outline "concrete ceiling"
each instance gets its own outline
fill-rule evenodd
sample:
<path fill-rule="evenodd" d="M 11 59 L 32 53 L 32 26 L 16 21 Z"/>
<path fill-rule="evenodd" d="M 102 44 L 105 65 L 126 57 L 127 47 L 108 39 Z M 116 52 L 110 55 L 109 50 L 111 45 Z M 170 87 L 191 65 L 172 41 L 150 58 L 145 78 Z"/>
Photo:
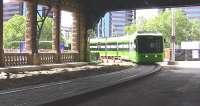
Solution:
<path fill-rule="evenodd" d="M 54 4 L 58 3 L 62 8 L 64 10 L 73 11 L 74 8 L 79 8 L 79 7 L 83 8 L 80 10 L 83 11 L 86 15 L 87 13 L 87 20 L 90 20 L 90 22 L 88 22 L 88 27 L 90 28 L 95 25 L 94 24 L 98 22 L 98 21 L 105 13 L 109 11 L 120 10 L 129 10 L 138 9 L 157 8 L 175 7 L 192 6 L 200 5 L 200 0 L 39 0 L 40 3 L 47 4 Z"/>
<path fill-rule="evenodd" d="M 70 7 L 75 7 L 79 5 L 79 4 L 83 6 L 87 7 L 87 10 L 92 10 L 97 11 L 104 10 L 108 11 L 113 10 L 120 10 L 133 9 L 150 8 L 159 8 L 170 7 L 183 6 L 200 5 L 200 0 L 38 0 L 40 3 L 45 4 L 60 4 L 62 8 L 67 10 L 69 6 Z"/>

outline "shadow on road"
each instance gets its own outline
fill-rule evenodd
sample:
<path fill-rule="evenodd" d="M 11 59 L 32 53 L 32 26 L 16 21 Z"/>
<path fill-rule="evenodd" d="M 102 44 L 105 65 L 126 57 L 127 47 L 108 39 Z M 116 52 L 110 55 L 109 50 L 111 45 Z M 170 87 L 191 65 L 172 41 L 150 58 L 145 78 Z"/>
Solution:
<path fill-rule="evenodd" d="M 136 80 L 131 80 L 124 83 L 115 85 L 110 87 L 101 89 L 96 91 L 85 94 L 80 95 L 72 97 L 67 99 L 59 100 L 54 102 L 41 105 L 42 106 L 73 106 L 81 104 L 82 102 L 86 102 L 99 97 L 109 93 L 112 92 L 114 92 L 120 89 L 125 87 L 125 88 L 129 86 L 133 83 L 135 83 L 135 84 L 140 82 L 140 80 L 148 79 L 153 76 L 155 75 L 153 74 L 151 75 L 150 75 L 144 78 L 139 78 Z M 157 71 L 156 73 L 158 73 Z"/>
<path fill-rule="evenodd" d="M 198 98 L 200 98 L 200 93 L 196 92 L 200 92 L 199 88 L 200 88 L 199 82 L 200 78 L 200 72 L 197 73 L 195 72 L 199 70 L 194 70 L 190 72 L 185 73 L 181 73 L 179 69 L 174 70 L 174 69 L 170 70 L 168 67 L 167 69 L 147 77 L 132 81 L 129 81 L 125 83 L 116 85 L 111 87 L 102 89 L 97 91 L 82 95 L 73 97 L 68 99 L 65 99 L 46 104 L 40 106 L 113 106 L 147 106 L 160 106 L 180 106 L 184 105 L 181 103 L 193 104 L 190 106 L 199 106 L 200 102 Z M 182 70 L 185 71 L 190 71 L 188 70 Z M 195 76 L 198 74 L 198 77 Z"/>

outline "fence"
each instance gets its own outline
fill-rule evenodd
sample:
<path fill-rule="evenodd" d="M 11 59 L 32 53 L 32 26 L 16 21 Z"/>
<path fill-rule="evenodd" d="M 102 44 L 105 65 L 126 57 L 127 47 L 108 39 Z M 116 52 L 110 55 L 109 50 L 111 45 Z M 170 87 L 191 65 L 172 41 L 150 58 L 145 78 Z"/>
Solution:
<path fill-rule="evenodd" d="M 78 53 L 72 52 L 68 53 L 59 54 L 61 55 L 59 56 L 55 53 L 39 53 L 40 59 L 40 63 L 43 64 L 49 64 L 58 63 L 58 58 L 59 58 L 61 63 L 72 62 L 77 62 L 78 60 Z M 31 55 L 27 53 L 5 53 L 4 56 L 5 66 L 11 66 L 26 65 L 30 65 L 31 63 Z"/>
<path fill-rule="evenodd" d="M 198 49 L 187 50 L 185 49 L 177 49 L 176 52 L 176 60 L 179 61 L 187 61 L 185 60 L 190 61 L 200 61 L 200 50 Z"/>
<path fill-rule="evenodd" d="M 175 54 L 175 60 L 178 61 L 200 61 L 200 49 L 176 49 Z M 170 49 L 165 49 L 165 59 L 168 59 L 169 60 L 171 53 L 170 54 Z"/>

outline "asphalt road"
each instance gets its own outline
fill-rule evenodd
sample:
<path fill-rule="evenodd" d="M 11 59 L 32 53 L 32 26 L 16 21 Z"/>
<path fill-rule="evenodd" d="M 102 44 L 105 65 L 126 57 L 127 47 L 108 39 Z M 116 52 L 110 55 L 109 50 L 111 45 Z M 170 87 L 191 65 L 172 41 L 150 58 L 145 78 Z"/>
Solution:
<path fill-rule="evenodd" d="M 142 77 L 144 77 L 153 73 L 160 71 L 161 67 L 157 65 L 140 65 L 135 67 L 116 72 L 104 74 L 85 77 L 77 78 L 75 79 L 56 82 L 40 84 L 41 85 L 24 86 L 24 87 L 6 90 L 1 90 L 0 93 L 0 106 L 36 106 L 60 100 L 69 98 L 74 97 L 81 94 L 87 94 L 87 93 L 95 91 L 108 87 L 135 79 L 136 80 Z M 60 106 L 56 104 L 55 104 L 55 106 Z M 74 100 L 78 100 L 80 99 L 76 99 Z M 65 102 L 64 105 L 66 105 Z M 94 93 L 97 94 L 99 93 Z"/>
<path fill-rule="evenodd" d="M 188 68 L 183 68 L 167 67 L 162 70 L 162 71 L 150 76 L 134 81 L 130 81 L 126 83 L 118 85 L 91 93 L 80 96 L 74 97 L 70 99 L 66 100 L 62 100 L 44 105 L 45 106 L 200 106 L 200 68 L 194 68 L 196 69 Z"/>

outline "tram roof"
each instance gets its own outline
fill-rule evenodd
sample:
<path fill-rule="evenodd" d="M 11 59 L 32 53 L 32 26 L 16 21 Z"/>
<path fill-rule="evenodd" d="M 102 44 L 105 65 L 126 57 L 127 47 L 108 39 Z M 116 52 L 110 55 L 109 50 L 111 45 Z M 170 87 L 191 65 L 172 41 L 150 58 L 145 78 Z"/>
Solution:
<path fill-rule="evenodd" d="M 101 42 L 105 43 L 105 42 L 109 43 L 113 43 L 117 42 L 117 41 L 121 43 L 126 42 L 128 42 L 132 40 L 133 42 L 134 38 L 133 36 L 121 36 L 119 37 L 115 37 L 101 38 L 96 38 L 90 39 L 90 43 L 101 43 Z"/>
<path fill-rule="evenodd" d="M 112 37 L 104 38 L 106 37 L 100 38 L 94 38 L 90 39 L 90 43 L 92 43 L 105 42 L 103 43 L 107 42 L 107 43 L 119 41 L 120 42 L 125 42 L 134 41 L 134 40 L 137 36 L 141 36 L 139 37 L 144 36 L 162 36 L 162 34 L 161 33 L 153 32 L 137 32 L 131 35 L 127 35 L 116 37 Z"/>
<path fill-rule="evenodd" d="M 137 32 L 133 34 L 136 34 L 134 35 L 141 36 L 162 36 L 162 34 L 157 32 Z"/>

